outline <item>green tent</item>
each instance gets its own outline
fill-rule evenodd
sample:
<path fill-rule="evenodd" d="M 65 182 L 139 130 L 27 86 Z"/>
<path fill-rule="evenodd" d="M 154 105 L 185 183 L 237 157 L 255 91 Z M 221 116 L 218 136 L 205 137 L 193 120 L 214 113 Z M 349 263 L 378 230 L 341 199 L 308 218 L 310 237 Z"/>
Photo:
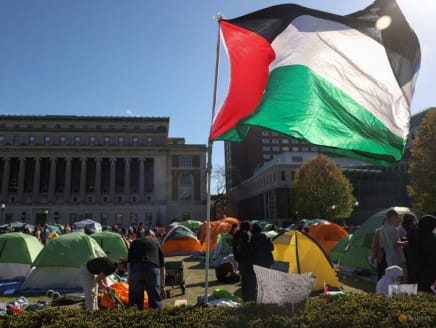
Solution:
<path fill-rule="evenodd" d="M 188 228 L 195 234 L 198 239 L 200 240 L 203 223 L 202 221 L 194 220 L 185 220 L 178 223 L 180 225 L 182 225 Z"/>
<path fill-rule="evenodd" d="M 43 248 L 44 247 L 41 242 L 39 242 L 37 238 L 28 234 L 15 232 L 11 233 L 0 234 L 0 264 L 1 268 L 0 273 L 0 280 L 16 280 L 14 281 L 24 280 L 24 278 L 30 269 L 33 262 Z"/>
<path fill-rule="evenodd" d="M 395 210 L 402 216 L 407 213 L 413 212 L 418 213 L 412 209 L 405 207 L 391 207 L 382 210 L 369 217 L 353 234 L 348 241 L 343 250 L 343 254 L 337 258 L 337 262 L 339 266 L 339 269 L 346 271 L 355 271 L 356 269 L 372 271 L 375 272 L 375 268 L 369 264 L 369 258 L 371 255 L 371 248 L 375 230 L 382 225 L 386 212 L 391 209 Z"/>
<path fill-rule="evenodd" d="M 127 259 L 128 249 L 126 244 L 121 235 L 117 233 L 109 231 L 102 231 L 104 232 L 99 232 L 89 235 L 94 239 L 95 239 L 100 246 L 108 256 L 117 259 Z"/>
<path fill-rule="evenodd" d="M 351 235 L 346 236 L 337 242 L 335 246 L 333 247 L 328 255 L 329 258 L 332 263 L 338 263 L 340 257 L 341 258 L 342 257 L 345 251 L 345 249 L 350 242 L 353 234 L 349 234 Z"/>
<path fill-rule="evenodd" d="M 81 289 L 80 278 L 79 274 L 81 265 L 89 260 L 94 258 L 107 256 L 95 239 L 82 232 L 71 232 L 73 233 L 64 234 L 49 241 L 37 256 L 33 263 L 33 268 L 23 283 L 22 289 L 48 289 L 52 288 L 75 289 Z"/>

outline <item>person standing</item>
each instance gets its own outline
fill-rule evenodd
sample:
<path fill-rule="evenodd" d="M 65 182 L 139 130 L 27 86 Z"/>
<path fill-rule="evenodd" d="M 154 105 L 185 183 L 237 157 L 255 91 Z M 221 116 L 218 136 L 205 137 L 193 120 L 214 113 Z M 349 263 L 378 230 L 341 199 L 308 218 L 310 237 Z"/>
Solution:
<path fill-rule="evenodd" d="M 274 250 L 274 245 L 270 238 L 262 232 L 260 225 L 255 222 L 252 226 L 251 246 L 253 254 L 253 264 L 261 266 L 266 268 L 270 268 L 274 262 L 272 251 Z"/>
<path fill-rule="evenodd" d="M 416 279 L 419 291 L 432 292 L 431 286 L 436 282 L 436 217 L 431 215 L 423 215 L 419 221 L 417 227 L 410 235 L 410 250 L 416 264 Z"/>
<path fill-rule="evenodd" d="M 85 298 L 85 308 L 88 310 L 98 310 L 98 291 L 99 287 L 109 293 L 110 287 L 106 278 L 117 271 L 127 271 L 127 262 L 124 260 L 116 260 L 109 257 L 98 257 L 93 259 L 92 259 L 81 265 L 80 272 L 80 278 Z"/>
<path fill-rule="evenodd" d="M 380 234 L 381 230 L 385 224 L 386 218 L 384 218 L 381 226 L 376 229 L 373 238 L 371 247 L 372 253 L 371 257 L 375 261 L 376 265 L 377 275 L 377 280 L 381 279 L 383 276 L 385 272 L 386 266 L 387 268 L 386 262 L 386 258 L 384 250 L 381 246 L 380 243 Z"/>
<path fill-rule="evenodd" d="M 404 246 L 407 245 L 407 241 L 401 241 L 398 226 L 400 222 L 400 216 L 394 209 L 390 209 L 386 214 L 386 218 L 384 226 L 380 229 L 380 245 L 384 250 L 386 259 L 386 263 L 388 267 L 396 265 L 401 267 L 404 271 L 404 275 L 403 279 L 407 281 L 406 261 L 403 249 Z"/>
<path fill-rule="evenodd" d="M 128 278 L 129 286 L 129 306 L 136 306 L 141 310 L 143 309 L 144 297 L 144 289 L 148 295 L 149 308 L 162 308 L 162 299 L 164 299 L 166 294 L 165 289 L 165 280 L 166 274 L 164 256 L 160 246 L 159 242 L 152 231 L 147 231 L 144 235 L 132 242 L 128 252 L 128 267 L 129 274 Z"/>
<path fill-rule="evenodd" d="M 238 268 L 240 273 L 241 279 L 242 299 L 245 301 L 256 301 L 256 297 L 257 283 L 255 274 L 253 268 L 253 256 L 251 247 L 250 242 L 250 237 L 249 232 L 251 229 L 251 223 L 248 221 L 241 222 L 239 230 L 236 231 L 233 238 L 233 247 L 234 257 L 238 264 Z"/>

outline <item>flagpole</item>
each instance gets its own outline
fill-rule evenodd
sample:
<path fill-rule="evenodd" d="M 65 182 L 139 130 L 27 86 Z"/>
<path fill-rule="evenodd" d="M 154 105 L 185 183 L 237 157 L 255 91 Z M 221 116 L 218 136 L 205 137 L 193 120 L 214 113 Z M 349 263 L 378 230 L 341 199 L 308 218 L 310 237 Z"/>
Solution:
<path fill-rule="evenodd" d="M 211 185 L 212 163 L 212 154 L 213 142 L 210 138 L 208 141 L 207 158 L 207 166 L 206 170 L 207 180 L 207 201 L 206 205 L 207 209 L 206 220 L 206 243 L 205 266 L 205 289 L 204 304 L 207 305 L 208 304 L 209 264 L 210 240 L 210 215 L 211 193 Z M 213 117 L 214 119 L 217 97 L 217 87 L 219 70 L 220 52 L 220 28 L 218 23 L 218 32 L 216 49 L 216 53 L 215 74 L 214 81 L 213 98 L 212 107 L 211 128 L 212 130 Z M 213 17 L 219 22 L 222 18 L 222 14 L 218 14 Z"/>

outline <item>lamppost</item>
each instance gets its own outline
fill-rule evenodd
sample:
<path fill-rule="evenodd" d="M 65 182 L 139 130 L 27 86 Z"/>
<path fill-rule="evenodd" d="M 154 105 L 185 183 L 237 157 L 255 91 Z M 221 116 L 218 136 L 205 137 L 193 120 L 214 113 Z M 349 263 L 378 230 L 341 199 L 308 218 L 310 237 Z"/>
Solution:
<path fill-rule="evenodd" d="M 49 211 L 48 210 L 44 210 L 45 218 L 45 224 L 48 223 L 48 215 Z"/>
<path fill-rule="evenodd" d="M 6 205 L 3 203 L 1 205 L 1 220 L 2 224 L 5 224 L 4 219 L 5 219 L 4 214 Z"/>

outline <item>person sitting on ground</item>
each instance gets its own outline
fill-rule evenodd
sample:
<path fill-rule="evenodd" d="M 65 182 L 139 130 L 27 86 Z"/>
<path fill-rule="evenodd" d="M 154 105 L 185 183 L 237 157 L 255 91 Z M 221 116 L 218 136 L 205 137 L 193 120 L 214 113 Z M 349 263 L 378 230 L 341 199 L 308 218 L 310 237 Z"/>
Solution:
<path fill-rule="evenodd" d="M 394 265 L 386 268 L 385 273 L 381 279 L 377 282 L 376 288 L 376 292 L 377 294 L 381 294 L 387 296 L 389 296 L 389 285 L 399 285 L 404 275 L 404 273 L 403 269 L 399 266 Z"/>
<path fill-rule="evenodd" d="M 216 277 L 219 282 L 226 284 L 232 284 L 236 283 L 240 281 L 240 277 L 234 266 L 232 262 L 225 262 L 218 265 L 215 269 Z"/>

